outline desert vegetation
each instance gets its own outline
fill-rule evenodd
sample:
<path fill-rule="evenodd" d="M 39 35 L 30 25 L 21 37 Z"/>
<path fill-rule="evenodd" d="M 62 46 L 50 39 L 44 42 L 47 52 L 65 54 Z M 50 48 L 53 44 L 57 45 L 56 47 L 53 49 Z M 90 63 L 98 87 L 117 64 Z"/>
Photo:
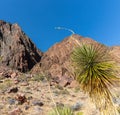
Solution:
<path fill-rule="evenodd" d="M 91 44 L 84 44 L 80 46 L 75 48 L 72 54 L 71 59 L 73 63 L 74 71 L 75 75 L 75 79 L 79 82 L 80 86 L 85 93 L 88 93 L 92 101 L 100 111 L 101 115 L 115 115 L 117 114 L 116 109 L 113 103 L 113 97 L 116 95 L 109 89 L 113 89 L 115 85 L 119 82 L 118 73 L 118 67 L 114 61 L 110 58 L 109 51 L 105 46 L 98 44 L 95 45 Z"/>

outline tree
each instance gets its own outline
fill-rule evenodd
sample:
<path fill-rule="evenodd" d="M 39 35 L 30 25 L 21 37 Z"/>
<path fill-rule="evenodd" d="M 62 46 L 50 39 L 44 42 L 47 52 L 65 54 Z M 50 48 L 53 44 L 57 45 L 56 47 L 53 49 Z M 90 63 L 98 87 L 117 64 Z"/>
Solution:
<path fill-rule="evenodd" d="M 80 46 L 75 48 L 71 56 L 71 59 L 73 64 L 75 76 L 76 80 L 78 81 L 80 85 L 83 90 L 84 91 L 89 94 L 90 98 L 91 98 L 92 102 L 94 102 L 96 106 L 100 111 L 101 115 L 115 115 L 117 114 L 112 100 L 113 96 L 113 94 L 110 89 L 113 88 L 116 83 L 119 82 L 119 78 L 117 77 L 117 73 L 118 73 L 116 64 L 110 57 L 109 50 L 104 45 L 98 44 L 95 45 L 91 44 L 84 44 Z"/>

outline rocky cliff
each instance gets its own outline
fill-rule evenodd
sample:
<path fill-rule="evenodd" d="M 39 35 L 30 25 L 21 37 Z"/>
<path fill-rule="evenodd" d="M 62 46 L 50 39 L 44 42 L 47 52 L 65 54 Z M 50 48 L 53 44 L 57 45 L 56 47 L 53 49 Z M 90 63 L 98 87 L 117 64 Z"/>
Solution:
<path fill-rule="evenodd" d="M 0 20 L 0 65 L 8 66 L 14 69 L 16 69 L 22 72 L 25 72 L 31 69 L 34 65 L 40 61 L 42 54 L 42 52 L 38 50 L 34 44 L 25 34 L 21 29 L 18 24 L 11 24 L 4 21 Z"/>

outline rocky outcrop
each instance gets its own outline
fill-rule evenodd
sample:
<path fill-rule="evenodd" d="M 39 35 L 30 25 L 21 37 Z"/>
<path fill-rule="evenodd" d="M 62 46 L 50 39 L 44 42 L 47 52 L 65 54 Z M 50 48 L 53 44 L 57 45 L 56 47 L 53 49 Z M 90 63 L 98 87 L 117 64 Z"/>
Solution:
<path fill-rule="evenodd" d="M 51 74 L 52 77 L 60 77 L 61 79 L 61 76 L 71 76 L 72 72 L 72 69 L 70 65 L 70 56 L 74 48 L 75 47 L 84 43 L 97 43 L 97 42 L 89 38 L 85 38 L 76 34 L 74 34 L 64 39 L 62 42 L 58 43 L 57 43 L 53 46 L 46 52 L 44 54 L 42 57 L 42 58 L 39 64 L 32 69 L 34 73 L 35 72 L 39 72 L 37 71 L 42 70 Z"/>
<path fill-rule="evenodd" d="M 8 66 L 14 69 L 16 69 L 22 72 L 25 72 L 31 69 L 34 65 L 40 61 L 42 54 L 42 52 L 38 50 L 31 40 L 29 39 L 21 29 L 18 24 L 12 24 L 5 22 L 1 20 L 0 21 L 0 65 Z"/>
<path fill-rule="evenodd" d="M 119 64 L 120 64 L 120 46 L 114 46 L 110 48 L 110 52 L 111 56 L 113 59 L 114 60 Z"/>

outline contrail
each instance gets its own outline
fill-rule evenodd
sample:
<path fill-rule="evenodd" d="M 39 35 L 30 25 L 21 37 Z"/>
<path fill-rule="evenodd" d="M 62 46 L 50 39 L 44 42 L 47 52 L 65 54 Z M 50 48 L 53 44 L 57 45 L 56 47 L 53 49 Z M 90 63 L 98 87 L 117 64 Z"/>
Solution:
<path fill-rule="evenodd" d="M 66 30 L 72 33 L 73 34 L 75 34 L 75 32 L 71 29 L 63 27 L 55 27 L 55 29 L 62 30 Z"/>
<path fill-rule="evenodd" d="M 72 33 L 73 34 L 74 34 L 76 33 L 72 30 L 68 28 L 62 27 L 55 27 L 55 29 L 61 30 L 63 30 L 61 29 L 66 30 Z M 78 40 L 76 39 L 74 39 L 76 43 L 80 46 L 80 44 Z M 74 38 L 72 37 L 71 35 L 72 39 Z"/>

